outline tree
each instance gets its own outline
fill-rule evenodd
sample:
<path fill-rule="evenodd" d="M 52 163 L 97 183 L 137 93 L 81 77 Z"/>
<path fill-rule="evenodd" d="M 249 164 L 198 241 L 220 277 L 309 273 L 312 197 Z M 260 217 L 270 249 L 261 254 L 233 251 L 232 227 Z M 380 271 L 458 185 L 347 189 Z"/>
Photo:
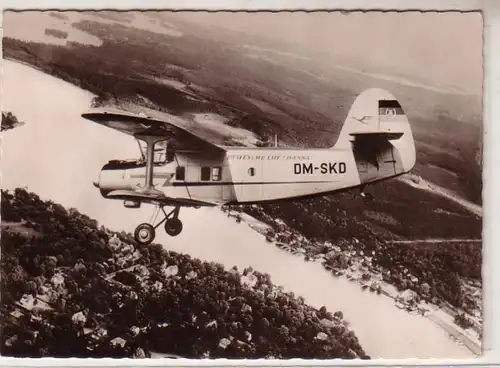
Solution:
<path fill-rule="evenodd" d="M 24 124 L 18 120 L 16 116 L 14 116 L 12 112 L 2 112 L 2 119 L 0 132 L 1 131 L 12 129 L 16 127 L 17 126 Z"/>
<path fill-rule="evenodd" d="M 344 318 L 343 312 L 341 311 L 337 311 L 334 313 L 334 317 L 340 320 L 343 320 Z"/>
<path fill-rule="evenodd" d="M 136 270 L 122 271 L 110 278 L 104 273 L 117 266 L 112 251 L 101 241 L 107 236 L 120 236 L 103 228 L 92 230 L 92 220 L 71 210 L 65 211 L 56 204 L 42 201 L 32 204 L 35 197 L 30 194 L 28 199 L 21 191 L 15 205 L 19 207 L 28 201 L 33 208 L 26 212 L 26 217 L 37 211 L 37 217 L 29 220 L 37 224 L 44 221 L 44 236 L 29 241 L 21 234 L 9 234 L 2 238 L 2 291 L 12 294 L 3 299 L 11 303 L 15 302 L 14 291 L 21 297 L 24 291 L 38 292 L 40 287 L 50 282 L 50 271 L 60 274 L 64 279 L 65 292 L 53 294 L 49 302 L 53 309 L 44 312 L 44 319 L 54 330 L 41 332 L 46 327 L 38 326 L 39 339 L 22 338 L 14 350 L 7 351 L 17 356 L 49 356 L 70 357 L 131 356 L 136 348 L 141 348 L 147 353 L 146 341 L 150 342 L 152 349 L 194 358 L 207 354 L 213 357 L 259 358 L 271 355 L 277 357 L 335 357 L 331 351 L 323 348 L 324 343 L 313 338 L 325 330 L 316 314 L 322 313 L 328 318 L 332 318 L 325 306 L 319 311 L 307 305 L 304 300 L 275 286 L 268 275 L 249 269 L 245 270 L 247 275 L 251 273 L 258 279 L 257 285 L 252 288 L 242 285 L 240 279 L 220 264 L 203 262 L 186 255 L 164 251 L 160 246 L 137 250 L 150 272 L 150 278 L 144 278 L 139 282 Z M 92 353 L 87 350 L 91 343 L 89 336 L 83 333 L 83 326 L 75 326 L 71 317 L 85 315 L 85 328 L 101 327 L 107 331 L 107 336 L 121 336 L 129 342 L 125 348 L 113 347 L 102 338 L 96 342 Z M 360 346 L 346 346 L 342 357 L 351 357 L 347 352 L 352 349 L 361 357 L 364 353 Z M 176 266 L 179 271 L 166 278 L 162 273 L 163 267 Z M 232 341 L 226 349 L 216 348 L 222 338 Z M 32 340 L 31 346 L 23 345 L 24 340 Z M 58 220 L 51 218 L 55 210 Z M 125 237 L 124 243 L 129 244 L 131 240 Z M 329 329 L 328 334 L 334 335 L 335 331 Z"/>

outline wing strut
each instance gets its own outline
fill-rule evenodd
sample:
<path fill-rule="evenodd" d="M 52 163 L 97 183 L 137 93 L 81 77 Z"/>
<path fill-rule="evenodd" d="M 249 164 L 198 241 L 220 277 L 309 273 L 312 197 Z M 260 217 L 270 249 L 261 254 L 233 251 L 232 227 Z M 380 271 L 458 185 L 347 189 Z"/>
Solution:
<path fill-rule="evenodd" d="M 139 147 L 139 150 L 141 154 L 141 160 L 146 161 L 146 158 L 144 154 L 143 149 L 140 144 L 139 140 L 136 136 L 136 141 Z"/>
<path fill-rule="evenodd" d="M 146 160 L 146 173 L 145 184 L 144 188 L 139 189 L 140 194 L 145 194 L 163 197 L 164 196 L 163 192 L 162 192 L 153 187 L 154 161 L 154 148 L 155 144 L 166 139 L 164 136 L 147 135 L 137 134 L 136 139 L 144 141 L 147 145 Z"/>

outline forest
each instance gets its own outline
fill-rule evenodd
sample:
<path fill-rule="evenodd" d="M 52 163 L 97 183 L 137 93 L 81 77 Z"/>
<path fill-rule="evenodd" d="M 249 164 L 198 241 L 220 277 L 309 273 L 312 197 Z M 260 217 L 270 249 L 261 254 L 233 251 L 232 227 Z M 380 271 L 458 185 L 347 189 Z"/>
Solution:
<path fill-rule="evenodd" d="M 158 243 L 147 247 L 134 247 L 132 234 L 111 232 L 74 208 L 66 208 L 54 202 L 42 200 L 36 194 L 17 187 L 13 192 L 2 191 L 1 321 L 3 328 L 1 336 L 1 354 L 5 356 L 28 357 L 134 357 L 140 349 L 147 357 L 151 351 L 191 358 L 358 358 L 369 359 L 341 313 L 332 313 L 323 308 L 318 310 L 307 305 L 304 300 L 275 286 L 268 275 L 251 269 L 239 270 L 235 268 L 226 271 L 221 264 L 204 262 L 184 254 L 166 251 Z M 31 299 L 31 305 L 21 302 Z M 123 344 L 115 344 L 120 338 Z"/>
<path fill-rule="evenodd" d="M 289 226 L 297 230 L 310 239 L 336 241 L 355 237 L 368 242 L 374 240 L 384 241 L 398 239 L 449 238 L 480 239 L 482 232 L 482 218 L 472 214 L 458 204 L 442 196 L 412 187 L 396 179 L 370 185 L 366 190 L 373 196 L 373 200 L 365 200 L 359 194 L 359 189 L 312 198 L 282 201 L 257 206 L 269 217 L 263 221 L 272 221 L 277 218 L 284 220 Z M 260 219 L 263 215 L 246 205 L 245 210 Z"/>
<path fill-rule="evenodd" d="M 393 200 L 384 195 L 384 200 L 365 202 L 351 193 L 255 206 L 242 206 L 241 210 L 275 228 L 277 218 L 307 238 L 319 242 L 329 242 L 346 250 L 349 246 L 368 255 L 374 252 L 373 265 L 389 272 L 383 279 L 400 290 L 411 289 L 418 293 L 424 300 L 448 302 L 455 307 L 467 310 L 472 306 L 472 302 L 462 286 L 462 280 L 482 281 L 482 246 L 480 242 L 476 243 L 465 242 L 401 244 L 391 240 L 434 238 L 481 238 L 482 220 L 470 215 L 453 203 L 436 195 L 420 191 L 403 183 L 392 181 L 384 184 L 386 194 L 396 190 L 401 201 Z M 418 278 L 418 282 L 413 282 L 408 275 L 412 275 Z M 430 292 L 421 286 L 425 284 L 429 286 Z M 435 208 L 445 208 L 437 213 Z M 450 216 L 451 210 L 456 215 Z"/>

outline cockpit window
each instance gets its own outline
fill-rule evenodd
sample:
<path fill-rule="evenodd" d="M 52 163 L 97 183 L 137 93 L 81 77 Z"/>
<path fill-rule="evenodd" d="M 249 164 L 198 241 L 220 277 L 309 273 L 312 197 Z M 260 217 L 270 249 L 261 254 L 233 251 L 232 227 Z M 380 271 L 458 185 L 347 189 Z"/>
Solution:
<path fill-rule="evenodd" d="M 172 144 L 167 144 L 166 140 L 157 142 L 154 146 L 154 166 L 161 166 L 165 164 L 174 160 L 175 156 L 175 148 Z M 145 162 L 147 155 L 147 145 L 144 141 L 137 140 L 138 145 L 141 153 L 141 160 Z"/>
<path fill-rule="evenodd" d="M 174 161 L 175 157 L 175 147 L 172 145 L 174 144 L 170 144 L 166 147 L 165 154 L 165 159 L 167 163 L 170 162 Z"/>
<path fill-rule="evenodd" d="M 184 181 L 185 179 L 185 167 L 183 166 L 179 166 L 176 168 L 175 179 L 177 180 Z"/>
<path fill-rule="evenodd" d="M 213 167 L 212 170 L 212 181 L 220 181 L 221 179 L 221 168 L 219 167 Z"/>
<path fill-rule="evenodd" d="M 201 180 L 204 181 L 209 181 L 210 179 L 210 174 L 211 170 L 210 167 L 201 167 Z"/>

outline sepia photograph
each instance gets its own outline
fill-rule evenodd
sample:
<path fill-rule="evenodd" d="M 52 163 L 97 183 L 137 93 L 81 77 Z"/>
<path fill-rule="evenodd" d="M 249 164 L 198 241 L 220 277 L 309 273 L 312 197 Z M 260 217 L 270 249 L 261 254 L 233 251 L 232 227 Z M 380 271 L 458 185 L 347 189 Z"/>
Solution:
<path fill-rule="evenodd" d="M 3 13 L 1 200 L 1 247 L 0 356 L 24 358 L 249 359 L 475 359 L 482 355 L 482 228 L 483 20 L 480 12 L 285 11 L 271 12 L 10 10 Z"/>

